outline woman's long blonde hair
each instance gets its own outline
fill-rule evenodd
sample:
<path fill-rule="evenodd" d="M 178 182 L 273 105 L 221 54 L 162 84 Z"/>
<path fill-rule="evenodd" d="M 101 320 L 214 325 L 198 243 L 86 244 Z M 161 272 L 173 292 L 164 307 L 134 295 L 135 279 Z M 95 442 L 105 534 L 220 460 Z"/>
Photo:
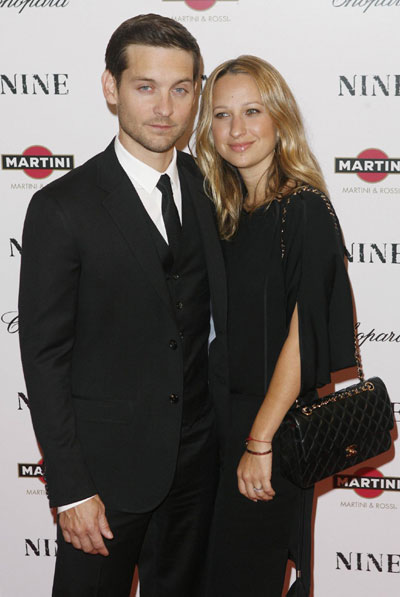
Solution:
<path fill-rule="evenodd" d="M 255 56 L 244 55 L 235 59 L 224 62 L 211 73 L 204 87 L 198 121 L 196 144 L 197 162 L 205 178 L 205 190 L 215 204 L 221 238 L 228 239 L 233 236 L 237 228 L 243 204 L 243 182 L 238 170 L 219 155 L 215 147 L 212 132 L 213 109 L 212 104 L 214 87 L 217 80 L 227 74 L 249 74 L 257 85 L 263 102 L 274 124 L 277 134 L 277 141 L 272 162 L 269 168 L 263 204 L 267 205 L 275 198 L 279 199 L 305 184 L 309 184 L 326 193 L 326 186 L 318 163 L 307 143 L 299 110 L 295 100 L 286 82 L 277 70 L 265 61 Z"/>

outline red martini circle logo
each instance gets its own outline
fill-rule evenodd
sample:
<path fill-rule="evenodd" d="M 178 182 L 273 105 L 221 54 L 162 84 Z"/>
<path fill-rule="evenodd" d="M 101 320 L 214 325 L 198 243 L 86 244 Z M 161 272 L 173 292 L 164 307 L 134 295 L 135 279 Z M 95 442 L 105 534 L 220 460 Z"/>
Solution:
<path fill-rule="evenodd" d="M 52 155 L 51 151 L 44 147 L 40 146 L 31 146 L 24 151 L 22 155 L 25 156 L 35 157 L 50 156 Z M 44 178 L 48 176 L 52 173 L 52 169 L 46 168 L 35 169 L 33 168 L 24 168 L 24 172 L 29 176 L 33 178 L 39 179 Z"/>
<path fill-rule="evenodd" d="M 41 179 L 49 176 L 55 170 L 71 170 L 74 166 L 74 159 L 73 155 L 54 155 L 50 150 L 43 146 L 38 145 L 34 145 L 27 148 L 22 154 L 8 155 L 2 155 L 2 168 L 5 170 L 23 170 L 29 176 L 36 179 Z"/>
<path fill-rule="evenodd" d="M 185 0 L 185 4 L 186 4 L 191 8 L 195 10 L 199 10 L 200 11 L 205 10 L 211 7 L 215 4 L 217 0 Z"/>
<path fill-rule="evenodd" d="M 197 11 L 204 11 L 214 6 L 218 2 L 222 2 L 222 1 L 226 2 L 239 1 L 237 0 L 162 0 L 165 2 L 171 2 L 182 1 L 190 8 Z"/>
<path fill-rule="evenodd" d="M 389 159 L 387 155 L 382 151 L 378 149 L 368 149 L 361 152 L 357 157 L 358 160 L 364 160 L 364 166 L 370 162 L 376 167 L 379 164 L 383 164 L 385 160 Z M 359 172 L 357 174 L 359 178 L 367 182 L 372 182 L 370 183 L 378 182 L 382 180 L 387 177 L 388 172 L 376 171 L 371 171 L 373 166 L 372 165 L 371 170 L 367 171 Z"/>
<path fill-rule="evenodd" d="M 368 498 L 375 498 L 380 496 L 384 491 L 384 489 L 368 488 L 368 482 L 362 487 L 356 488 L 354 489 L 355 493 L 361 497 Z M 354 472 L 356 476 L 365 478 L 367 480 L 374 478 L 375 479 L 383 479 L 383 474 L 379 470 L 370 468 L 362 468 Z"/>
<path fill-rule="evenodd" d="M 379 182 L 386 178 L 389 174 L 400 174 L 400 158 L 389 158 L 387 154 L 379 149 L 371 148 L 362 151 L 356 158 L 347 157 L 335 158 L 335 172 L 345 174 L 345 173 L 356 174 L 362 180 L 369 183 L 374 183 Z"/>

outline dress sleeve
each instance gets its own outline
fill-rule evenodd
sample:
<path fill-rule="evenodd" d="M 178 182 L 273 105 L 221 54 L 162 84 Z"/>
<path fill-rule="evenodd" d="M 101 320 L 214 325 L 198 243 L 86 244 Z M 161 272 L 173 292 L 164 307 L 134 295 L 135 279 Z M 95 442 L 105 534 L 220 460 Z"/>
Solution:
<path fill-rule="evenodd" d="M 330 381 L 330 373 L 348 367 L 355 366 L 354 347 L 354 328 L 352 296 L 348 277 L 344 262 L 344 247 L 339 224 L 336 215 L 328 198 L 315 189 L 307 189 L 299 192 L 287 200 L 282 212 L 282 240 L 283 264 L 287 305 L 287 324 L 297 303 L 298 308 L 301 361 L 301 397 Z"/>

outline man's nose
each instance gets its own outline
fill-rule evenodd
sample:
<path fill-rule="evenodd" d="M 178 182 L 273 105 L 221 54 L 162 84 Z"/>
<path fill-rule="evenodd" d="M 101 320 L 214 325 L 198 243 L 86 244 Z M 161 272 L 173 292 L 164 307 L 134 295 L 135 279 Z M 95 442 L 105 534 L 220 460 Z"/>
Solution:
<path fill-rule="evenodd" d="M 156 113 L 165 117 L 171 115 L 173 111 L 172 99 L 169 92 L 161 92 L 159 95 L 154 109 Z"/>

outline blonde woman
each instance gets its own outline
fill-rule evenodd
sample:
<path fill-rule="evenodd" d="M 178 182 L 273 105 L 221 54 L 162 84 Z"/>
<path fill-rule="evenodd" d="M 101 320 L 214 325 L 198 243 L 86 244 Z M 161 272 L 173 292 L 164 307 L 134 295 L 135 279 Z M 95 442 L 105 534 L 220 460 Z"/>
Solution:
<path fill-rule="evenodd" d="M 208 79 L 202 97 L 196 145 L 198 163 L 205 177 L 205 189 L 214 203 L 225 257 L 228 280 L 228 314 L 229 398 L 216 397 L 224 455 L 211 540 L 207 597 L 281 597 L 288 557 L 296 562 L 297 580 L 289 595 L 309 596 L 310 576 L 310 538 L 312 490 L 302 491 L 280 474 L 278 430 L 282 419 L 298 397 L 305 402 L 314 396 L 316 388 L 330 382 L 330 372 L 354 365 L 352 300 L 344 260 L 344 248 L 337 219 L 329 199 L 319 166 L 308 146 L 298 108 L 291 92 L 281 75 L 267 62 L 252 56 L 242 56 L 218 66 Z"/>

